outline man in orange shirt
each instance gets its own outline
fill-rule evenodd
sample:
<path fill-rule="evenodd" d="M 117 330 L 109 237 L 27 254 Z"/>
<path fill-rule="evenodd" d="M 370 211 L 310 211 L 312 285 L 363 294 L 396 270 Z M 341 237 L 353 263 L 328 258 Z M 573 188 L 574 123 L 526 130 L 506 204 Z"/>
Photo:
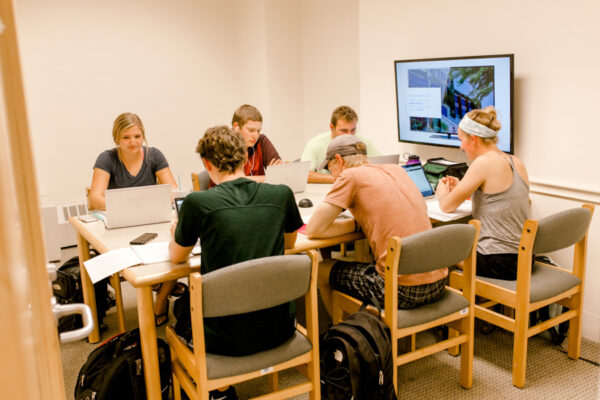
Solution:
<path fill-rule="evenodd" d="M 319 168 L 328 168 L 335 180 L 332 188 L 324 200 L 316 209 L 307 226 L 307 235 L 311 238 L 322 238 L 336 236 L 362 228 L 375 258 L 375 264 L 367 264 L 326 259 L 319 265 L 319 287 L 326 307 L 331 314 L 331 288 L 335 289 L 370 303 L 376 300 L 382 307 L 384 303 L 384 273 L 388 239 L 393 236 L 405 237 L 432 228 L 427 211 L 427 207 L 420 191 L 400 165 L 369 165 L 365 143 L 353 135 L 342 135 L 335 138 L 328 147 L 326 157 Z M 399 276 L 398 302 L 400 308 L 413 308 L 439 299 L 443 292 L 448 271 L 444 269 L 425 273 Z M 336 218 L 345 209 L 349 209 L 355 220 Z"/>

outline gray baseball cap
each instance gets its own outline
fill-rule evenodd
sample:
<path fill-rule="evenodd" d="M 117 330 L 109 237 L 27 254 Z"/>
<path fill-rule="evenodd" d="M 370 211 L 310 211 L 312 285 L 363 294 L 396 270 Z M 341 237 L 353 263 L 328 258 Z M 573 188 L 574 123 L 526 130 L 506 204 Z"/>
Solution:
<path fill-rule="evenodd" d="M 317 170 L 328 169 L 328 162 L 334 159 L 336 154 L 339 154 L 341 157 L 359 154 L 367 155 L 365 142 L 363 142 L 353 134 L 344 134 L 338 136 L 332 140 L 330 144 L 328 145 L 325 159 L 320 164 Z M 364 144 L 360 148 L 356 145 L 360 143 Z"/>

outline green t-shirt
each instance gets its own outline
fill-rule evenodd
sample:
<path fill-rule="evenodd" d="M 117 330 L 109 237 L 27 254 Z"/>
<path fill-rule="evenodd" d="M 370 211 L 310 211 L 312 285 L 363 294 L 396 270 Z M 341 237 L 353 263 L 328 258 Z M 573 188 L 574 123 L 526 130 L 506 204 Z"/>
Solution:
<path fill-rule="evenodd" d="M 258 183 L 245 178 L 240 178 L 233 181 L 224 182 L 209 190 L 189 194 L 182 203 L 179 215 L 179 220 L 175 233 L 175 243 L 185 247 L 193 246 L 199 237 L 201 243 L 201 273 L 204 274 L 240 262 L 284 253 L 284 234 L 296 231 L 303 223 L 292 192 L 287 186 Z M 208 318 L 204 319 L 206 348 L 207 352 L 228 355 L 239 355 L 250 354 L 277 346 L 289 338 L 294 331 L 295 317 L 294 303 L 290 302 L 271 308 L 250 313 L 224 317 Z M 227 293 L 223 293 L 223 301 L 227 301 Z M 238 334 L 244 332 L 243 338 Z"/>

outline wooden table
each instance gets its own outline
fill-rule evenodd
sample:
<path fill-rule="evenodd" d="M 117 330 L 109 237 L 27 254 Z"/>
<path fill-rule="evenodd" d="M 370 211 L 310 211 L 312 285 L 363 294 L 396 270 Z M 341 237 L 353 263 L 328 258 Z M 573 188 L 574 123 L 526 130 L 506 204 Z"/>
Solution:
<path fill-rule="evenodd" d="M 186 263 L 176 264 L 165 262 L 131 267 L 121 271 L 121 275 L 136 288 L 136 293 L 140 335 L 145 379 L 148 399 L 161 399 L 159 368 L 152 285 L 189 276 L 189 273 L 200 270 L 200 256 L 191 256 Z M 164 223 L 107 230 L 101 221 L 84 223 L 72 216 L 69 221 L 76 231 L 81 270 L 82 284 L 85 303 L 91 307 L 95 325 L 94 330 L 88 339 L 90 343 L 97 343 L 100 339 L 97 321 L 94 287 L 82 263 L 90 257 L 89 251 L 90 245 L 101 253 L 128 246 L 130 240 L 146 232 L 156 232 L 158 236 L 155 241 L 170 241 L 170 223 Z M 299 233 L 294 248 L 286 250 L 285 254 L 293 254 L 354 241 L 365 238 L 361 232 L 353 232 L 333 238 L 310 240 L 303 234 Z M 309 184 L 306 192 L 296 194 L 296 199 L 309 198 L 316 206 L 329 190 L 330 185 Z M 120 331 L 125 332 L 122 301 L 117 301 Z M 111 278 L 112 284 L 120 299 L 120 274 L 114 274 Z M 314 211 L 315 207 L 300 209 L 301 214 L 305 219 Z M 359 245 L 357 251 L 359 257 L 367 257 L 367 254 L 361 254 L 361 249 L 366 251 L 369 246 Z"/>

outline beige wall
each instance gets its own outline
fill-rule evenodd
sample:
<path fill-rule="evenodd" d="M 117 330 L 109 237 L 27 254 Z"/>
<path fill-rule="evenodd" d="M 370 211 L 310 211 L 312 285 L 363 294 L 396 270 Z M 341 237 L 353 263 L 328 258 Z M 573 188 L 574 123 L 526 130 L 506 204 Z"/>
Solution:
<path fill-rule="evenodd" d="M 180 0 L 169 2 L 154 0 L 85 2 L 70 0 L 47 2 L 39 0 L 23 0 L 15 3 L 27 101 L 42 200 L 46 204 L 61 204 L 83 200 L 85 186 L 90 185 L 93 162 L 102 150 L 112 147 L 111 129 L 113 120 L 120 112 L 136 112 L 144 122 L 149 143 L 164 151 L 176 179 L 179 174 L 184 187 L 190 185 L 189 171 L 200 169 L 200 162 L 194 151 L 199 135 L 210 125 L 229 122 L 238 100 L 237 74 L 232 49 L 234 37 L 230 21 L 233 9 L 231 1 L 204 1 Z"/>
<path fill-rule="evenodd" d="M 600 83 L 596 76 L 600 66 L 600 52 L 596 51 L 600 28 L 596 20 L 600 12 L 600 2 L 579 0 L 566 4 L 538 0 L 524 2 L 511 0 L 499 3 L 470 0 L 451 2 L 440 0 L 427 0 L 419 2 L 374 0 L 360 2 L 360 100 L 363 127 L 379 147 L 394 152 L 419 154 L 422 160 L 439 155 L 457 161 L 466 159 L 458 150 L 401 143 L 397 143 L 396 106 L 393 60 L 515 53 L 515 154 L 523 159 L 528 168 L 533 189 L 543 194 L 532 195 L 534 216 L 538 217 L 588 201 L 600 202 L 600 181 L 593 167 L 600 145 L 600 136 L 594 122 L 597 112 Z M 584 336 L 600 342 L 600 315 L 596 307 L 600 302 L 600 293 L 596 289 L 600 281 L 600 271 L 593 266 L 600 264 L 600 222 L 597 214 L 590 232 L 584 326 Z M 555 196 L 576 198 L 573 202 Z"/>

